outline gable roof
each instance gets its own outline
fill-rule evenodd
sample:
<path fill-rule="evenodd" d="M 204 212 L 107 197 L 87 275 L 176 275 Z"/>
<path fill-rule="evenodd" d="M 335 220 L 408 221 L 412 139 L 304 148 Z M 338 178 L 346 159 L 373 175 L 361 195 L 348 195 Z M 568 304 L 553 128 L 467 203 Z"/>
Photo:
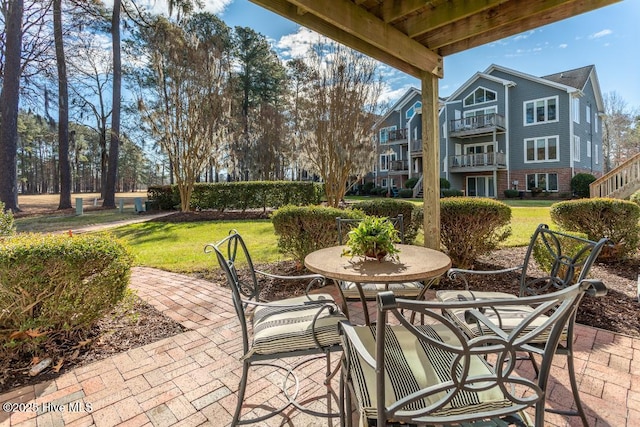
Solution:
<path fill-rule="evenodd" d="M 389 115 L 400 110 L 416 95 L 421 96 L 421 90 L 414 87 L 410 87 L 405 94 L 400 97 L 393 105 L 392 107 L 387 110 L 387 112 L 378 119 L 375 125 L 376 128 L 378 126 L 383 122 L 389 117 Z"/>
<path fill-rule="evenodd" d="M 475 82 L 479 79 L 485 79 L 496 82 L 500 84 L 507 85 L 516 85 L 511 81 L 494 76 L 487 73 L 476 72 L 476 73 L 448 97 L 446 99 L 447 102 L 456 98 L 469 87 Z"/>
<path fill-rule="evenodd" d="M 544 79 L 552 81 L 558 83 L 570 86 L 580 90 L 583 90 L 585 86 L 594 67 L 594 65 L 590 65 L 572 70 L 565 71 L 541 77 Z"/>

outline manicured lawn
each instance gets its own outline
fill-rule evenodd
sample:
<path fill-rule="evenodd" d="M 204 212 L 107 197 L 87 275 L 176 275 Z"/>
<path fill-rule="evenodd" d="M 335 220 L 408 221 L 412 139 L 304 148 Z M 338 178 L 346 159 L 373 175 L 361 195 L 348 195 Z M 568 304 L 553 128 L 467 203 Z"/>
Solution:
<path fill-rule="evenodd" d="M 231 229 L 237 229 L 244 237 L 255 263 L 270 262 L 289 259 L 277 251 L 277 240 L 270 220 L 254 220 L 252 221 L 215 221 L 184 223 L 170 223 L 154 222 L 134 224 L 117 228 L 113 232 L 130 245 L 139 265 L 154 267 L 179 272 L 203 271 L 217 266 L 214 254 L 203 254 L 204 244 L 216 242 L 226 236 Z M 504 246 L 522 246 L 526 245 L 538 224 L 542 222 L 550 223 L 549 208 L 541 207 L 536 208 L 514 207 L 512 211 L 512 235 Z M 423 236 L 419 234 L 416 244 L 423 243 Z"/>
<path fill-rule="evenodd" d="M 151 222 L 134 224 L 113 229 L 114 234 L 130 245 L 136 256 L 136 263 L 140 265 L 159 268 L 172 271 L 185 273 L 217 268 L 217 261 L 214 254 L 204 254 L 204 246 L 208 243 L 214 243 L 226 236 L 230 230 L 235 229 L 241 233 L 255 262 L 272 262 L 285 259 L 278 251 L 276 245 L 277 241 L 272 224 L 269 220 L 254 220 L 250 221 L 212 221 L 177 223 Z"/>

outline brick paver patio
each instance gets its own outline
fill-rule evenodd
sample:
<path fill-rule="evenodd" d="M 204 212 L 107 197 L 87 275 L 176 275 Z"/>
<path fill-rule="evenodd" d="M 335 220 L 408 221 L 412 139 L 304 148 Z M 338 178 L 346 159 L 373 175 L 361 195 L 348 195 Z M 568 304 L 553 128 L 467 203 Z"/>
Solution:
<path fill-rule="evenodd" d="M 241 369 L 239 329 L 227 289 L 207 281 L 150 268 L 136 267 L 133 272 L 131 284 L 140 297 L 191 330 L 65 373 L 55 380 L 13 390 L 0 396 L 0 401 L 23 405 L 10 405 L 22 412 L 0 412 L 0 426 L 197 426 L 201 425 L 226 426 L 230 424 Z M 640 340 L 605 331 L 579 325 L 576 329 L 576 362 L 582 399 L 592 426 L 637 426 L 640 419 Z M 273 369 L 265 368 L 251 378 L 247 394 L 250 403 L 259 406 L 268 401 L 272 407 L 282 400 L 279 390 L 283 375 Z M 555 408 L 565 408 L 573 403 L 563 357 L 556 357 L 549 392 L 548 405 Z M 338 425 L 338 419 L 318 419 L 291 408 L 285 414 L 255 425 L 264 426 L 315 426 Z M 322 384 L 324 364 L 317 360 L 304 368 L 309 377 L 302 379 L 302 400 L 327 391 Z M 547 414 L 546 424 L 550 426 L 581 425 L 579 418 Z M 315 407 L 326 408 L 326 399 L 314 403 Z M 522 363 L 521 369 L 528 369 L 529 364 Z M 333 388 L 337 393 L 337 379 Z"/>

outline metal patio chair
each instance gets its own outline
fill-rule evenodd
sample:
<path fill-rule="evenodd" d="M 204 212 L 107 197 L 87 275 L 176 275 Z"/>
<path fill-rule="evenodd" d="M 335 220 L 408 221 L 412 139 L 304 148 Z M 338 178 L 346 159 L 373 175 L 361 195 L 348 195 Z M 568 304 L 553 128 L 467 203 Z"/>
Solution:
<path fill-rule="evenodd" d="M 421 299 L 431 283 L 427 286 L 422 282 L 418 281 L 414 282 L 398 283 L 373 283 L 361 284 L 360 288 L 354 282 L 343 281 L 339 281 L 339 287 L 341 294 L 345 301 L 374 301 L 380 291 L 391 290 L 398 296 L 406 298 L 414 298 Z M 337 217 L 336 220 L 339 245 L 343 245 L 349 230 L 360 223 L 361 219 L 348 219 Z M 400 244 L 404 244 L 404 219 L 402 213 L 397 216 L 388 218 L 398 231 L 400 238 Z"/>
<path fill-rule="evenodd" d="M 503 329 L 508 332 L 534 309 L 520 304 L 518 298 L 539 295 L 566 288 L 587 278 L 591 267 L 604 246 L 608 243 L 608 239 L 604 238 L 597 242 L 561 232 L 551 230 L 546 224 L 540 224 L 534 232 L 526 252 L 523 264 L 516 267 L 492 271 L 467 270 L 454 268 L 449 270 L 448 275 L 454 279 L 460 279 L 464 282 L 466 290 L 443 290 L 436 292 L 436 298 L 441 301 L 449 302 L 463 300 L 481 301 L 486 299 L 505 298 L 512 299 L 517 306 L 512 307 L 504 306 L 494 312 L 485 313 Z M 588 425 L 585 413 L 581 403 L 575 376 L 575 368 L 573 358 L 573 336 L 575 317 L 575 311 L 561 337 L 557 352 L 567 356 L 567 364 L 572 392 L 576 407 L 576 411 L 548 410 L 563 415 L 580 416 L 584 425 Z M 501 292 L 482 292 L 469 289 L 468 276 L 473 274 L 486 276 L 504 274 L 511 272 L 519 272 L 519 296 Z M 468 336 L 481 338 L 486 331 L 481 324 L 470 324 L 465 321 L 465 312 L 460 309 L 447 309 L 446 314 L 451 317 Z M 536 374 L 540 375 L 540 368 L 533 356 L 534 352 L 528 352 L 525 358 L 530 359 Z M 547 335 L 541 333 L 533 342 L 542 348 L 546 345 Z M 534 329 L 539 325 L 535 322 L 544 322 L 546 317 L 541 316 L 524 330 Z M 538 265 L 534 258 L 540 260 L 542 265 Z"/>
<path fill-rule="evenodd" d="M 518 300 L 506 299 L 439 301 L 420 301 L 396 298 L 392 292 L 381 292 L 378 297 L 378 324 L 371 326 L 357 326 L 346 323 L 341 324 L 344 352 L 342 361 L 341 398 L 344 402 L 342 425 L 352 426 L 352 393 L 360 416 L 360 426 L 374 425 L 378 427 L 400 423 L 415 425 L 467 425 L 497 426 L 510 425 L 543 427 L 549 374 L 556 348 L 586 291 L 596 296 L 607 292 L 602 282 L 585 280 L 558 291 L 540 296 L 524 297 Z M 536 380 L 523 377 L 516 372 L 514 352 L 534 352 L 541 357 L 541 368 Z M 534 308 L 507 332 L 486 313 L 521 306 Z M 456 321 L 442 313 L 450 310 L 465 312 L 465 321 L 482 325 L 484 336 L 472 338 L 463 333 Z M 542 348 L 535 345 L 539 336 L 545 336 L 546 345 Z M 534 423 L 525 412 L 526 408 L 535 408 Z M 411 322 L 410 318 L 427 319 L 418 325 Z"/>
<path fill-rule="evenodd" d="M 325 279 L 320 275 L 288 276 L 273 275 L 255 269 L 244 240 L 234 229 L 228 236 L 217 243 L 205 245 L 205 253 L 214 252 L 221 268 L 225 273 L 231 291 L 233 303 L 241 327 L 243 351 L 242 356 L 243 370 L 238 391 L 238 401 L 233 418 L 232 425 L 258 423 L 278 414 L 293 405 L 302 411 L 318 416 L 337 416 L 337 413 L 327 414 L 318 412 L 303 406 L 296 401 L 299 390 L 299 383 L 294 370 L 311 360 L 307 358 L 300 359 L 290 368 L 276 362 L 282 359 L 311 355 L 315 358 L 326 357 L 326 369 L 327 399 L 329 399 L 329 382 L 332 377 L 330 352 L 342 350 L 338 333 L 338 323 L 346 319 L 335 303 L 331 295 L 324 293 L 308 293 L 314 285 L 323 286 Z M 286 399 L 284 404 L 270 413 L 241 421 L 241 415 L 249 371 L 253 366 L 275 366 L 286 371 L 281 389 Z M 259 301 L 260 291 L 257 275 L 283 280 L 299 280 L 309 281 L 304 295 L 271 302 Z M 238 272 L 238 265 L 245 265 L 247 271 L 244 275 Z"/>

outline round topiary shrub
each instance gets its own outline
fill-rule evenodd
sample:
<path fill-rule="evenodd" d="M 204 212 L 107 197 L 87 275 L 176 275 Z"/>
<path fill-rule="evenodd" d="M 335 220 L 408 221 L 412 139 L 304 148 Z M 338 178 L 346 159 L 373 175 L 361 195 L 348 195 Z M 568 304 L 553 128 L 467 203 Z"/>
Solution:
<path fill-rule="evenodd" d="M 473 267 L 474 263 L 479 256 L 487 253 L 497 248 L 499 244 L 508 238 L 511 233 L 510 223 L 511 219 L 511 208 L 503 203 L 492 199 L 464 197 L 440 199 L 441 242 L 451 259 L 454 266 L 465 269 Z"/>
<path fill-rule="evenodd" d="M 361 211 L 349 209 L 346 210 L 320 206 L 285 206 L 273 212 L 271 218 L 278 240 L 277 244 L 279 251 L 292 257 L 301 265 L 304 263 L 304 258 L 313 251 L 338 244 L 338 238 L 336 218 L 364 218 L 365 214 Z"/>
<path fill-rule="evenodd" d="M 0 339 L 5 344 L 15 339 L 14 333 L 30 330 L 43 334 L 90 329 L 95 321 L 111 310 L 124 296 L 128 285 L 133 258 L 128 249 L 111 235 L 99 234 L 73 236 L 61 235 L 21 234 L 0 241 Z"/>
<path fill-rule="evenodd" d="M 640 228 L 638 224 L 640 217 L 640 206 L 630 201 L 604 198 L 564 201 L 553 204 L 550 210 L 550 215 L 553 222 L 564 230 L 583 233 L 591 240 L 596 241 L 604 237 L 610 238 L 612 245 L 604 247 L 598 259 L 607 262 L 623 259 L 636 253 L 640 239 Z"/>
<path fill-rule="evenodd" d="M 417 183 L 418 182 L 418 178 L 413 177 L 408 179 L 407 179 L 404 184 L 404 188 L 409 189 L 413 189 Z"/>
<path fill-rule="evenodd" d="M 577 173 L 571 180 L 571 188 L 573 193 L 579 197 L 584 198 L 588 198 L 590 195 L 589 185 L 597 179 L 594 175 L 586 173 Z"/>
<path fill-rule="evenodd" d="M 515 189 L 505 189 L 504 192 L 505 197 L 508 198 L 515 198 L 519 196 L 519 191 Z"/>
<path fill-rule="evenodd" d="M 635 203 L 639 205 L 640 207 L 640 191 L 637 191 L 630 196 L 630 201 Z"/>
<path fill-rule="evenodd" d="M 450 183 L 446 178 L 440 178 L 440 188 L 441 190 L 445 190 L 450 189 L 451 184 Z"/>
<path fill-rule="evenodd" d="M 411 189 L 406 188 L 404 189 L 399 190 L 399 197 L 404 198 L 412 198 L 413 196 L 413 190 Z"/>
<path fill-rule="evenodd" d="M 411 244 L 417 235 L 420 225 L 413 221 L 413 211 L 417 205 L 405 200 L 387 199 L 381 199 L 362 201 L 353 204 L 351 208 L 363 211 L 367 215 L 383 217 L 395 217 L 401 214 L 403 215 L 404 233 L 405 243 Z"/>

